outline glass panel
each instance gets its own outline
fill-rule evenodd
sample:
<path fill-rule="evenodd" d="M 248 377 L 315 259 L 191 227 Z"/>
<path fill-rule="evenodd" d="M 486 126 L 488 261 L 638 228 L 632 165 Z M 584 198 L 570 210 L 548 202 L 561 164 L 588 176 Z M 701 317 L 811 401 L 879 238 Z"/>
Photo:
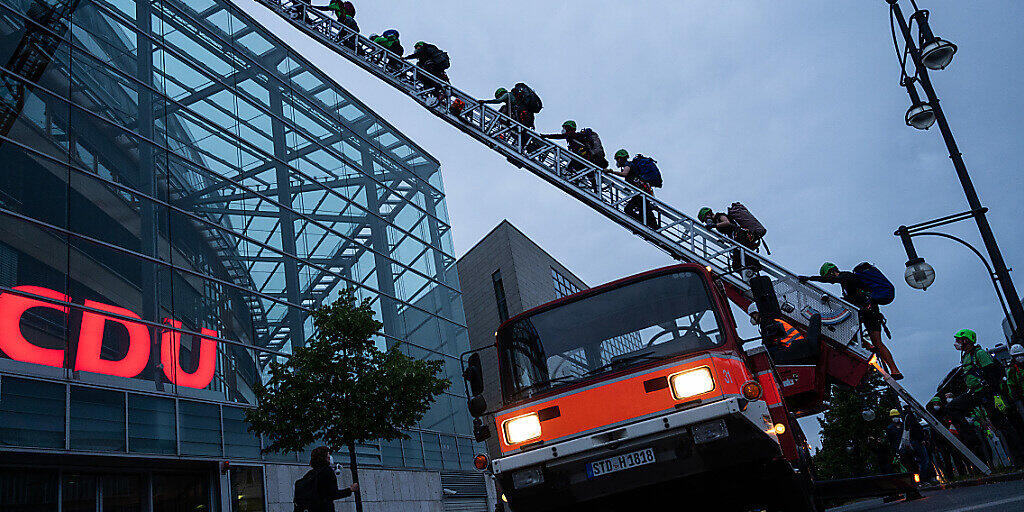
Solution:
<path fill-rule="evenodd" d="M 404 454 L 405 465 L 411 467 L 424 467 L 423 456 L 423 451 L 419 432 L 406 432 L 411 438 L 401 440 Z"/>
<path fill-rule="evenodd" d="M 440 443 L 443 460 L 444 469 L 456 470 L 460 468 L 458 449 L 455 438 L 451 436 L 442 435 L 440 438 Z"/>
<path fill-rule="evenodd" d="M 64 416 L 66 387 L 61 384 L 20 379 L 4 376 L 0 381 L 0 444 L 11 446 L 19 446 L 63 449 L 65 440 Z"/>
<path fill-rule="evenodd" d="M 120 392 L 72 386 L 70 401 L 70 445 L 72 449 L 111 451 L 126 452 L 125 439 L 125 394 Z"/>
<path fill-rule="evenodd" d="M 62 512 L 96 512 L 98 501 L 96 475 L 67 473 L 63 475 L 61 491 Z"/>
<path fill-rule="evenodd" d="M 260 444 L 259 438 L 247 429 L 247 425 L 245 421 L 245 409 L 224 406 L 223 411 L 223 419 L 226 456 L 254 459 L 259 459 Z"/>
<path fill-rule="evenodd" d="M 58 490 L 57 472 L 20 469 L 5 469 L 0 471 L 0 510 L 7 512 L 57 512 Z"/>
<path fill-rule="evenodd" d="M 201 474 L 162 474 L 158 473 L 153 475 L 153 512 L 189 512 L 211 510 L 210 478 Z"/>
<path fill-rule="evenodd" d="M 442 464 L 441 448 L 438 434 L 422 433 L 425 466 L 429 469 L 442 469 Z"/>
<path fill-rule="evenodd" d="M 144 481 L 142 475 L 101 475 L 102 487 L 102 512 L 143 512 Z"/>
<path fill-rule="evenodd" d="M 181 453 L 191 455 L 221 455 L 220 419 L 218 405 L 181 400 L 179 406 L 180 436 Z"/>
<path fill-rule="evenodd" d="M 129 406 L 128 418 L 129 440 L 129 448 L 131 452 L 172 454 L 176 453 L 175 422 L 174 400 L 150 396 L 129 394 L 128 400 Z"/>
<path fill-rule="evenodd" d="M 230 512 L 264 512 L 264 492 L 262 468 L 256 467 L 233 467 L 230 472 L 232 504 Z"/>

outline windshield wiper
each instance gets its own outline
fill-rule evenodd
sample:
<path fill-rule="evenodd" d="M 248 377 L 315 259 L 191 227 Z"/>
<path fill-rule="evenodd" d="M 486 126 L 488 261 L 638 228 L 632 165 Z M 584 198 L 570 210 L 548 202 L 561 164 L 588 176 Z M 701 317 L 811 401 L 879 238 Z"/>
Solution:
<path fill-rule="evenodd" d="M 615 367 L 630 363 L 642 361 L 650 361 L 662 359 L 669 356 L 651 354 L 639 354 L 632 356 L 624 357 L 612 360 L 610 363 L 591 370 L 585 375 L 592 375 L 604 372 Z"/>
<path fill-rule="evenodd" d="M 567 375 L 564 376 L 553 378 L 528 386 L 519 390 L 519 394 L 523 393 L 543 387 L 549 387 L 554 384 L 566 383 L 578 380 L 584 376 L 577 376 Z"/>

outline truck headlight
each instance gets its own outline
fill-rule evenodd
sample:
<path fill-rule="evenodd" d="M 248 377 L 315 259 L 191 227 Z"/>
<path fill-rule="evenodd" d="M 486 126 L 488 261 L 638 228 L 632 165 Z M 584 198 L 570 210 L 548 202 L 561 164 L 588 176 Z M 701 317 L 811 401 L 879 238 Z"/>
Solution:
<path fill-rule="evenodd" d="M 505 436 L 506 444 L 511 445 L 519 444 L 529 440 L 541 437 L 541 429 L 539 417 L 537 413 L 531 413 L 504 421 L 503 428 Z"/>
<path fill-rule="evenodd" d="M 672 375 L 669 379 L 674 397 L 677 399 L 683 399 L 699 395 L 710 392 L 716 387 L 709 367 L 705 366 L 700 368 Z"/>

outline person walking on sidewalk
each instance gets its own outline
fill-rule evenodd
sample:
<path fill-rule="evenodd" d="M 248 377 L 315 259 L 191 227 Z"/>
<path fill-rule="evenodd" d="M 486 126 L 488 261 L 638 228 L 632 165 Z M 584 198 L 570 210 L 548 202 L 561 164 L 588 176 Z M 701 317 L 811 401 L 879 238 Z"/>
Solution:
<path fill-rule="evenodd" d="M 294 512 L 334 512 L 334 500 L 346 498 L 359 491 L 359 485 L 354 483 L 343 489 L 339 489 L 330 451 L 327 447 L 321 446 L 314 449 L 311 453 L 310 463 L 311 469 L 305 475 L 295 482 L 294 507 Z"/>

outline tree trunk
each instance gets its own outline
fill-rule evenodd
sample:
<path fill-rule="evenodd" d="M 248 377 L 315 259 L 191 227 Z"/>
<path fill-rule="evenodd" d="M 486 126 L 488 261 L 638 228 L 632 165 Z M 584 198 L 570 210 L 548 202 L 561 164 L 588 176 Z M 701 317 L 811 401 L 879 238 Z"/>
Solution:
<path fill-rule="evenodd" d="M 355 442 L 350 442 L 348 446 L 350 461 L 350 469 L 352 476 L 353 483 L 358 484 L 359 482 L 358 475 L 358 471 Z M 356 512 L 363 512 L 361 493 L 361 489 L 354 493 L 354 497 Z"/>

